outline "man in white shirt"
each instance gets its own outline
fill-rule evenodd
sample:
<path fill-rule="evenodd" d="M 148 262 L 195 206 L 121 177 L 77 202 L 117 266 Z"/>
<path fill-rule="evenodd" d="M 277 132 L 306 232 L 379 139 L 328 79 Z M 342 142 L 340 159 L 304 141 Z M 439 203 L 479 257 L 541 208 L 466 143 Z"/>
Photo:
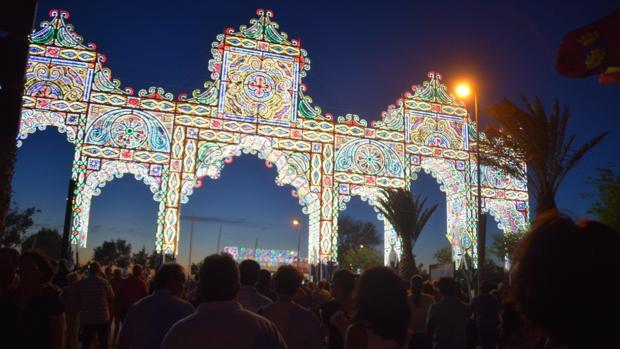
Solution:
<path fill-rule="evenodd" d="M 200 271 L 200 290 L 203 302 L 194 314 L 179 321 L 167 333 L 162 344 L 162 349 L 190 349 L 199 348 L 222 349 L 261 349 L 265 348 L 282 349 L 288 349 L 276 326 L 268 320 L 243 308 L 238 302 L 234 301 L 240 287 L 239 269 L 236 262 L 230 255 L 223 253 L 209 256 L 205 258 Z"/>
<path fill-rule="evenodd" d="M 129 309 L 120 334 L 119 349 L 156 349 L 160 348 L 164 335 L 177 321 L 190 315 L 194 312 L 193 306 L 188 302 L 180 298 L 183 292 L 186 279 L 184 268 L 176 263 L 168 263 L 161 266 L 154 279 L 155 291 L 150 295 L 133 304 Z"/>
<path fill-rule="evenodd" d="M 293 298 L 299 289 L 303 278 L 301 274 L 291 265 L 280 266 L 274 277 L 275 287 L 278 298 L 276 302 L 266 306 L 258 311 L 263 316 L 275 323 L 290 349 L 317 349 L 322 348 L 322 343 L 318 320 L 315 317 L 309 310 L 293 302 Z"/>
<path fill-rule="evenodd" d="M 256 261 L 247 259 L 241 262 L 239 266 L 241 287 L 237 296 L 237 301 L 246 309 L 255 313 L 260 308 L 272 303 L 272 301 L 267 297 L 259 293 L 255 286 L 259 279 L 260 275 L 260 266 Z"/>

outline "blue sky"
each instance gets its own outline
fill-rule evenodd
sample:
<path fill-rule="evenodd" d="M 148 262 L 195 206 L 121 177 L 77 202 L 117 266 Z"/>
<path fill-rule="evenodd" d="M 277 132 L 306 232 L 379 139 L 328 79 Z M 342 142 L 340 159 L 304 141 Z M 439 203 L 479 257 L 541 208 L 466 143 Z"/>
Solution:
<path fill-rule="evenodd" d="M 440 1 L 432 2 L 387 0 L 378 2 L 340 1 L 223 1 L 218 3 L 186 1 L 113 1 L 97 2 L 44 0 L 39 2 L 38 23 L 53 7 L 71 11 L 71 22 L 86 41 L 96 42 L 100 52 L 106 54 L 114 76 L 135 89 L 160 86 L 176 94 L 199 88 L 209 77 L 210 44 L 224 28 L 247 24 L 257 8 L 271 8 L 282 30 L 294 38 L 300 38 L 312 61 L 312 68 L 304 81 L 316 104 L 335 115 L 354 113 L 373 121 L 408 88 L 425 80 L 427 71 L 439 71 L 448 85 L 464 79 L 475 81 L 479 94 L 481 110 L 505 96 L 515 101 L 522 94 L 528 97 L 540 96 L 548 106 L 556 98 L 571 105 L 572 123 L 570 130 L 582 141 L 602 131 L 610 131 L 609 136 L 567 178 L 557 197 L 559 207 L 574 217 L 585 217 L 592 201 L 580 194 L 593 190 L 587 179 L 597 168 L 617 160 L 620 107 L 616 100 L 620 93 L 620 85 L 598 86 L 593 78 L 579 80 L 560 77 L 554 67 L 556 50 L 564 33 L 612 12 L 616 7 L 612 1 L 594 0 L 581 4 L 562 1 Z M 263 248 L 296 248 L 297 236 L 289 223 L 294 216 L 307 221 L 289 187 L 275 186 L 275 169 L 269 169 L 257 158 L 243 156 L 226 166 L 218 180 L 207 180 L 182 208 L 183 214 L 210 217 L 212 222 L 195 224 L 193 257 L 197 259 L 214 251 L 220 223 L 223 231 L 223 245 L 253 246 L 257 238 Z M 19 150 L 13 186 L 15 202 L 21 207 L 36 206 L 43 211 L 34 217 L 36 226 L 62 227 L 66 193 L 73 150 L 63 135 L 49 129 L 30 136 Z M 148 188 L 128 175 L 107 185 L 93 201 L 88 249 L 80 252 L 87 257 L 91 248 L 108 239 L 125 238 L 137 249 L 153 249 L 157 207 Z M 428 265 L 437 249 L 445 245 L 445 198 L 430 175 L 423 175 L 412 184 L 414 190 L 429 197 L 429 203 L 440 203 L 440 208 L 425 229 L 414 250 L 420 261 Z M 379 224 L 375 214 L 366 203 L 354 197 L 344 214 Z M 187 262 L 189 220 L 182 223 L 180 262 Z M 302 238 L 302 252 L 308 243 Z M 492 223 L 491 235 L 498 232 Z"/>

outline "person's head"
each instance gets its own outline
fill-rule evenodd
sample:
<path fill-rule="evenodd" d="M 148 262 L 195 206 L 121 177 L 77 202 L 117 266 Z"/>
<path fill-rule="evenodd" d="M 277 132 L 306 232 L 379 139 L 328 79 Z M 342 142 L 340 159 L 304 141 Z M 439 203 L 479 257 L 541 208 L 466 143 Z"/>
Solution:
<path fill-rule="evenodd" d="M 111 266 L 106 266 L 104 270 L 104 275 L 105 273 L 106 278 L 109 278 L 108 279 L 112 277 L 113 271 Z"/>
<path fill-rule="evenodd" d="M 424 293 L 435 296 L 436 294 L 436 290 L 432 283 L 430 282 L 425 282 L 423 288 L 423 293 Z"/>
<path fill-rule="evenodd" d="M 294 267 L 290 265 L 281 265 L 278 269 L 274 276 L 275 292 L 278 294 L 279 298 L 290 300 L 298 291 L 301 285 L 303 278 L 300 272 Z"/>
<path fill-rule="evenodd" d="M 70 285 L 74 283 L 75 283 L 80 280 L 80 277 L 78 273 L 76 272 L 72 272 L 67 275 L 67 283 Z"/>
<path fill-rule="evenodd" d="M 453 278 L 449 277 L 444 277 L 440 278 L 437 285 L 442 296 L 446 298 L 450 297 L 457 296 L 459 291 L 459 288 L 456 282 Z"/>
<path fill-rule="evenodd" d="M 421 275 L 415 274 L 417 275 L 412 276 L 410 280 L 410 288 L 413 298 L 413 304 L 415 308 L 419 308 L 420 306 L 421 296 L 423 292 L 424 281 Z"/>
<path fill-rule="evenodd" d="M 318 288 L 321 289 L 328 291 L 329 291 L 330 287 L 330 286 L 327 280 L 323 279 L 321 279 L 318 283 Z"/>
<path fill-rule="evenodd" d="M 118 268 L 116 269 L 114 269 L 113 274 L 113 278 L 117 279 L 121 279 L 122 277 L 122 270 Z"/>
<path fill-rule="evenodd" d="M 66 259 L 58 259 L 57 262 L 58 266 L 57 268 L 57 272 L 62 273 L 68 273 L 69 271 L 68 263 Z"/>
<path fill-rule="evenodd" d="M 333 297 L 337 299 L 342 298 L 346 298 L 351 297 L 356 284 L 355 276 L 350 270 L 342 269 L 335 272 L 332 277 L 331 288 L 331 292 Z"/>
<path fill-rule="evenodd" d="M 33 250 L 22 253 L 19 261 L 20 281 L 22 286 L 30 288 L 50 282 L 54 273 L 54 268 L 46 255 L 36 250 Z"/>
<path fill-rule="evenodd" d="M 211 255 L 205 258 L 199 273 L 200 277 L 200 282 L 199 287 L 202 298 L 204 302 L 231 301 L 237 295 L 240 285 L 240 274 L 237 264 L 231 255 L 224 253 Z"/>
<path fill-rule="evenodd" d="M 414 293 L 421 293 L 424 285 L 424 280 L 421 275 L 415 274 L 417 275 L 412 276 L 410 280 L 410 288 L 413 294 Z"/>
<path fill-rule="evenodd" d="M 264 289 L 270 289 L 271 287 L 271 274 L 268 270 L 262 269 L 261 268 L 259 276 L 259 279 L 256 285 L 259 289 L 263 290 Z"/>
<path fill-rule="evenodd" d="M 406 340 L 407 332 L 410 316 L 410 310 L 407 299 L 406 289 L 402 281 L 391 269 L 384 267 L 372 267 L 363 272 L 355 288 L 354 297 L 356 313 L 354 321 L 367 323 L 373 331 L 383 338 L 393 340 L 402 345 Z"/>
<path fill-rule="evenodd" d="M 617 329 L 617 317 L 620 312 L 620 283 L 610 280 L 620 269 L 620 261 L 617 257 L 617 252 L 620 247 L 620 235 L 610 227 L 598 222 L 590 221 L 576 222 L 557 213 L 538 217 L 516 253 L 513 274 L 515 300 L 526 318 L 545 332 L 557 344 L 573 348 L 580 347 L 596 348 L 602 346 L 618 347 L 620 343 L 620 334 Z M 592 287 L 591 282 L 585 282 L 577 278 L 586 278 L 602 284 L 602 288 Z"/>
<path fill-rule="evenodd" d="M 99 263 L 94 261 L 88 265 L 88 271 L 91 276 L 96 276 L 101 274 L 101 267 Z"/>
<path fill-rule="evenodd" d="M 12 248 L 0 248 L 0 288 L 4 288 L 9 286 L 14 279 L 16 274 L 17 267 L 19 259 L 19 253 L 16 249 Z"/>
<path fill-rule="evenodd" d="M 239 264 L 240 278 L 242 286 L 255 286 L 258 281 L 260 272 L 260 266 L 255 260 L 246 259 Z"/>
<path fill-rule="evenodd" d="M 180 265 L 176 263 L 166 263 L 161 266 L 155 275 L 154 280 L 154 288 L 157 290 L 165 290 L 169 292 L 175 296 L 179 296 L 183 293 L 186 276 L 184 268 Z"/>
<path fill-rule="evenodd" d="M 492 290 L 493 290 L 496 288 L 494 284 L 492 282 L 488 281 L 484 280 L 486 281 L 483 281 L 480 287 L 480 290 L 482 294 L 490 294 Z"/>
<path fill-rule="evenodd" d="M 134 264 L 132 270 L 132 275 L 139 278 L 143 277 L 143 269 L 142 265 L 138 264 Z"/>

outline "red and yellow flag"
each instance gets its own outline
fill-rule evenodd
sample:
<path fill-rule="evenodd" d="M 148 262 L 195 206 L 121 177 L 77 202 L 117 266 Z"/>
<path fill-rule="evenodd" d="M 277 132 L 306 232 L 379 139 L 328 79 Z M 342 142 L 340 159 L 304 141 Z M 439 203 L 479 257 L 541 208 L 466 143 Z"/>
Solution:
<path fill-rule="evenodd" d="M 619 10 L 597 21 L 566 33 L 558 51 L 556 66 L 561 75 L 568 77 L 581 78 L 595 74 L 599 74 L 599 84 L 620 83 L 620 10 Z"/>

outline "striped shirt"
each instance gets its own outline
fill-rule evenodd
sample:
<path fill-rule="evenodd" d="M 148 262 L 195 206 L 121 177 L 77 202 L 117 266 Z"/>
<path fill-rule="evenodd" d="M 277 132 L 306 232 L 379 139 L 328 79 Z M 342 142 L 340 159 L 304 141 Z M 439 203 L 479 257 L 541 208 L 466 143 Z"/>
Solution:
<path fill-rule="evenodd" d="M 80 307 L 80 322 L 83 324 L 104 324 L 109 322 L 111 318 L 110 310 L 114 297 L 113 291 L 108 281 L 97 275 L 91 275 L 74 284 L 75 290 Z"/>

